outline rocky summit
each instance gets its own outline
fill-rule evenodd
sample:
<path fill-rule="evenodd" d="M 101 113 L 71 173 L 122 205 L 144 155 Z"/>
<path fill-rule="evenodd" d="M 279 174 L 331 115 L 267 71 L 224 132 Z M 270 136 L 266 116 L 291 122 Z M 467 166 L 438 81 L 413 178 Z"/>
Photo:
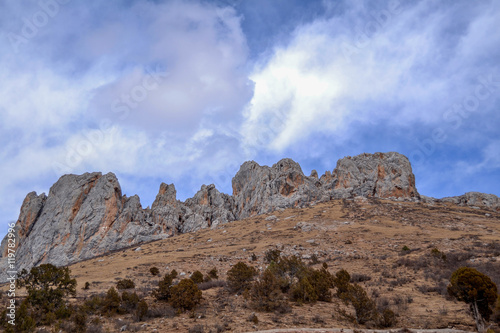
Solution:
<path fill-rule="evenodd" d="M 178 234 L 211 227 L 252 216 L 271 212 L 277 209 L 308 206 L 312 204 L 341 198 L 368 197 L 417 201 L 421 198 L 415 186 L 415 180 L 409 160 L 398 152 L 364 154 L 339 160 L 334 170 L 319 177 L 316 170 L 306 177 L 299 164 L 290 159 L 283 159 L 271 167 L 261 166 L 253 161 L 245 162 L 232 180 L 233 195 L 221 193 L 212 185 L 205 185 L 192 197 L 183 202 L 177 200 L 175 185 L 162 183 L 155 201 L 150 208 L 143 208 L 137 195 L 130 197 L 123 195 L 115 174 L 87 173 L 80 175 L 63 175 L 51 188 L 48 195 L 32 192 L 27 195 L 22 205 L 15 229 L 18 245 L 16 256 L 18 270 L 46 263 L 65 265 L 142 243 L 165 238 Z M 459 197 L 441 199 L 458 203 L 500 209 L 498 196 L 469 193 Z M 7 238 L 1 242 L 1 254 L 4 258 L 7 253 Z M 438 200 L 424 197 L 426 201 Z"/>

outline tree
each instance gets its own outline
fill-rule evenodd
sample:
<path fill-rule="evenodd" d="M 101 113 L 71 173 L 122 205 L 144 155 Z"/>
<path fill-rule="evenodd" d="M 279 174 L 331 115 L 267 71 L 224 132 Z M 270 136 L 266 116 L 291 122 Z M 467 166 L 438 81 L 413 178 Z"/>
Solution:
<path fill-rule="evenodd" d="M 202 293 L 199 289 L 197 285 L 190 279 L 183 279 L 176 285 L 171 288 L 171 295 L 170 300 L 173 307 L 180 310 L 190 310 L 195 308 L 201 301 L 202 297 Z"/>
<path fill-rule="evenodd" d="M 68 295 L 76 296 L 76 279 L 72 279 L 70 275 L 70 271 L 68 267 L 63 267 L 59 268 L 51 264 L 43 264 L 39 266 L 31 268 L 29 274 L 24 268 L 21 272 L 17 281 L 17 286 L 20 288 L 25 287 L 27 292 L 27 305 L 35 311 L 35 316 L 42 324 L 51 324 L 56 314 L 61 314 L 56 317 L 67 316 L 67 308 L 64 297 Z"/>
<path fill-rule="evenodd" d="M 497 300 L 497 286 L 489 277 L 473 268 L 465 267 L 461 267 L 454 272 L 450 279 L 450 283 L 447 288 L 449 295 L 459 300 L 469 304 L 471 310 L 476 323 L 477 328 L 480 333 L 485 330 L 485 321 L 489 321 L 492 312 L 492 308 Z"/>

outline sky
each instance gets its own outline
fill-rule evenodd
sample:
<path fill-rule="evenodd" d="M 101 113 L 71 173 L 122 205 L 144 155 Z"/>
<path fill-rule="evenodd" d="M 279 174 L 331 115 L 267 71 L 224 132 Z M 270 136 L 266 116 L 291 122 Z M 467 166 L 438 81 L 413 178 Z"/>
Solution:
<path fill-rule="evenodd" d="M 84 1 L 68 0 L 4 0 L 0 2 L 0 211 L 0 233 L 5 233 L 8 223 L 17 220 L 23 199 L 29 191 L 46 192 L 64 173 L 115 172 L 125 195 L 139 194 L 143 208 L 151 205 L 162 182 L 175 184 L 180 201 L 192 196 L 205 184 L 214 184 L 221 192 L 232 194 L 231 180 L 243 162 L 251 159 L 268 166 L 288 156 L 301 164 L 304 173 L 332 171 L 340 158 L 366 153 L 397 151 L 409 157 L 420 194 L 439 198 L 476 191 L 500 195 L 500 1 L 458 1 L 214 0 L 149 0 Z"/>

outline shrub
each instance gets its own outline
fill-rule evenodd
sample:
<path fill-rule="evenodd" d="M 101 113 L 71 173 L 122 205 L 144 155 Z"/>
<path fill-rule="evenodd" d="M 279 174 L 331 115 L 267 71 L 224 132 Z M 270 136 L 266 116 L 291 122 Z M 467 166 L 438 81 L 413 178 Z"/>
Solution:
<path fill-rule="evenodd" d="M 324 266 L 319 270 L 314 270 L 310 272 L 310 279 L 314 288 L 315 288 L 318 299 L 320 301 L 330 302 L 332 298 L 332 294 L 330 289 L 334 287 L 334 278 L 332 274 L 325 268 L 328 266 Z"/>
<path fill-rule="evenodd" d="M 134 292 L 135 293 L 129 293 L 126 291 L 124 291 L 121 296 L 121 309 L 123 309 L 124 310 L 119 312 L 122 312 L 129 313 L 136 309 L 140 301 L 140 299 L 138 295 Z"/>
<path fill-rule="evenodd" d="M 207 281 L 199 284 L 198 286 L 200 290 L 206 290 L 214 288 L 222 287 L 226 287 L 227 285 L 225 281 L 221 280 L 210 280 L 212 281 Z"/>
<path fill-rule="evenodd" d="M 319 259 L 317 255 L 315 254 L 314 253 L 311 257 L 311 262 L 309 262 L 313 265 L 314 265 L 319 263 Z"/>
<path fill-rule="evenodd" d="M 337 292 L 336 294 L 338 298 L 344 299 L 346 295 L 349 290 L 350 282 L 351 278 L 349 273 L 344 269 L 342 269 L 336 273 L 334 280 L 333 278 L 333 283 L 336 288 L 337 288 Z"/>
<path fill-rule="evenodd" d="M 469 304 L 471 310 L 476 323 L 477 328 L 480 332 L 484 331 L 484 320 L 488 321 L 492 313 L 492 309 L 497 299 L 497 287 L 488 276 L 480 272 L 473 268 L 465 267 L 461 267 L 452 274 L 448 288 L 449 295 L 459 300 Z"/>
<path fill-rule="evenodd" d="M 117 282 L 117 289 L 121 290 L 126 289 L 131 289 L 135 288 L 135 283 L 130 279 L 122 279 Z"/>
<path fill-rule="evenodd" d="M 278 262 L 271 262 L 268 268 L 272 273 L 276 275 L 279 281 L 281 290 L 285 293 L 288 292 L 295 280 L 299 279 L 300 274 L 308 269 L 301 259 L 295 256 L 289 257 L 280 257 Z"/>
<path fill-rule="evenodd" d="M 102 305 L 102 311 L 104 315 L 111 316 L 118 313 L 120 307 L 121 299 L 120 295 L 118 293 L 114 287 L 111 287 L 107 292 Z"/>
<path fill-rule="evenodd" d="M 183 279 L 176 285 L 171 288 L 171 293 L 170 300 L 173 307 L 182 311 L 185 310 L 191 310 L 195 308 L 201 301 L 202 297 L 202 293 L 194 282 L 190 279 Z"/>
<path fill-rule="evenodd" d="M 250 288 L 252 280 L 256 276 L 257 272 L 254 267 L 249 266 L 243 262 L 239 262 L 231 268 L 227 273 L 227 277 L 228 285 L 231 291 L 239 293 Z"/>
<path fill-rule="evenodd" d="M 209 271 L 208 274 L 208 275 L 210 278 L 215 280 L 218 279 L 218 272 L 216 268 L 215 267 Z"/>
<path fill-rule="evenodd" d="M 394 326 L 396 323 L 396 317 L 395 313 L 391 310 L 387 308 L 383 310 L 379 320 L 379 325 L 384 328 L 388 328 Z"/>
<path fill-rule="evenodd" d="M 15 316 L 15 321 L 16 325 L 14 326 L 7 322 L 12 319 L 7 316 L 7 309 L 3 310 L 0 316 L 0 327 L 4 327 L 4 332 L 8 333 L 11 332 L 33 332 L 36 326 L 36 322 L 31 315 L 29 310 L 29 306 L 26 298 L 17 309 Z"/>
<path fill-rule="evenodd" d="M 159 273 L 159 269 L 156 267 L 152 267 L 150 268 L 150 272 L 153 276 L 157 276 Z"/>
<path fill-rule="evenodd" d="M 193 282 L 199 284 L 197 283 L 202 283 L 204 279 L 203 280 L 203 275 L 200 271 L 196 270 L 190 277 L 190 278 Z"/>
<path fill-rule="evenodd" d="M 353 306 L 355 311 L 355 319 L 358 324 L 364 324 L 369 321 L 376 320 L 378 314 L 376 310 L 376 305 L 374 301 L 369 298 L 365 290 L 359 285 L 355 284 L 349 286 L 346 298 Z"/>
<path fill-rule="evenodd" d="M 299 281 L 293 284 L 291 290 L 291 296 L 293 300 L 299 303 L 312 303 L 317 301 L 318 299 L 317 291 L 316 290 L 311 283 L 308 277 L 305 276 L 301 278 L 300 277 Z"/>
<path fill-rule="evenodd" d="M 259 322 L 258 318 L 255 313 L 253 313 L 249 316 L 248 321 L 253 323 L 253 324 L 257 325 Z"/>
<path fill-rule="evenodd" d="M 162 281 L 161 279 L 158 284 L 158 289 L 153 291 L 153 295 L 157 300 L 164 301 L 169 301 L 171 294 L 171 288 L 173 283 L 173 279 L 177 276 L 177 272 L 174 270 L 169 274 L 165 274 L 165 275 Z"/>
<path fill-rule="evenodd" d="M 277 310 L 281 308 L 286 305 L 286 301 L 282 292 L 277 278 L 270 270 L 265 270 L 260 279 L 253 284 L 251 291 L 251 295 L 252 305 L 256 310 L 270 312 Z"/>
<path fill-rule="evenodd" d="M 266 263 L 270 263 L 274 262 L 276 263 L 279 261 L 281 253 L 281 251 L 277 249 L 269 249 L 271 250 L 267 250 L 264 255 L 264 260 Z"/>
<path fill-rule="evenodd" d="M 436 248 L 433 248 L 431 251 L 431 256 L 432 256 L 439 259 L 446 260 L 447 258 L 445 254 L 440 251 Z"/>
<path fill-rule="evenodd" d="M 87 290 L 90 288 L 90 284 L 87 280 L 87 282 L 85 282 L 84 288 L 82 289 Z"/>
<path fill-rule="evenodd" d="M 189 327 L 188 333 L 203 333 L 204 331 L 203 325 L 199 325 L 199 324 L 194 326 L 190 328 Z"/>
<path fill-rule="evenodd" d="M 75 323 L 75 328 L 76 332 L 86 332 L 87 324 L 87 316 L 85 312 L 82 312 L 78 311 L 75 315 L 73 319 L 74 325 Z"/>
<path fill-rule="evenodd" d="M 411 250 L 408 246 L 404 245 L 402 249 L 402 252 L 408 252 L 406 253 L 411 252 Z"/>
<path fill-rule="evenodd" d="M 135 317 L 137 321 L 141 321 L 147 316 L 148 312 L 148 305 L 146 301 L 145 300 L 141 300 L 138 304 L 137 307 Z"/>

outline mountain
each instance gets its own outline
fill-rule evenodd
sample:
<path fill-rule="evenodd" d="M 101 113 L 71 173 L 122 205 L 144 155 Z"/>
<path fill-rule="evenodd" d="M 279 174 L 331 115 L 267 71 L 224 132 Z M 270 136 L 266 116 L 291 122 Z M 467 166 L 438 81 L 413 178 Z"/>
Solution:
<path fill-rule="evenodd" d="M 220 193 L 213 185 L 203 185 L 195 195 L 184 202 L 177 200 L 175 185 L 162 183 L 157 196 L 151 208 L 143 208 L 137 195 L 130 197 L 123 195 L 115 174 L 87 173 L 80 175 L 63 175 L 51 188 L 48 195 L 32 192 L 27 195 L 22 205 L 15 229 L 17 243 L 16 258 L 17 270 L 45 263 L 64 265 L 95 257 L 112 251 L 205 228 L 212 228 L 228 222 L 287 208 L 299 208 L 334 199 L 361 197 L 386 198 L 397 200 L 417 201 L 422 200 L 415 186 L 415 180 L 409 160 L 398 152 L 364 154 L 339 160 L 334 170 L 319 177 L 314 170 L 309 177 L 304 174 L 299 164 L 290 159 L 283 159 L 271 167 L 261 166 L 253 161 L 245 162 L 232 180 L 233 195 Z M 442 199 L 458 203 L 484 206 L 499 210 L 499 200 L 497 196 L 478 194 L 466 196 Z M 7 256 L 7 236 L 0 245 L 0 250 L 3 257 Z M 434 202 L 438 199 L 423 197 L 429 202 Z"/>

